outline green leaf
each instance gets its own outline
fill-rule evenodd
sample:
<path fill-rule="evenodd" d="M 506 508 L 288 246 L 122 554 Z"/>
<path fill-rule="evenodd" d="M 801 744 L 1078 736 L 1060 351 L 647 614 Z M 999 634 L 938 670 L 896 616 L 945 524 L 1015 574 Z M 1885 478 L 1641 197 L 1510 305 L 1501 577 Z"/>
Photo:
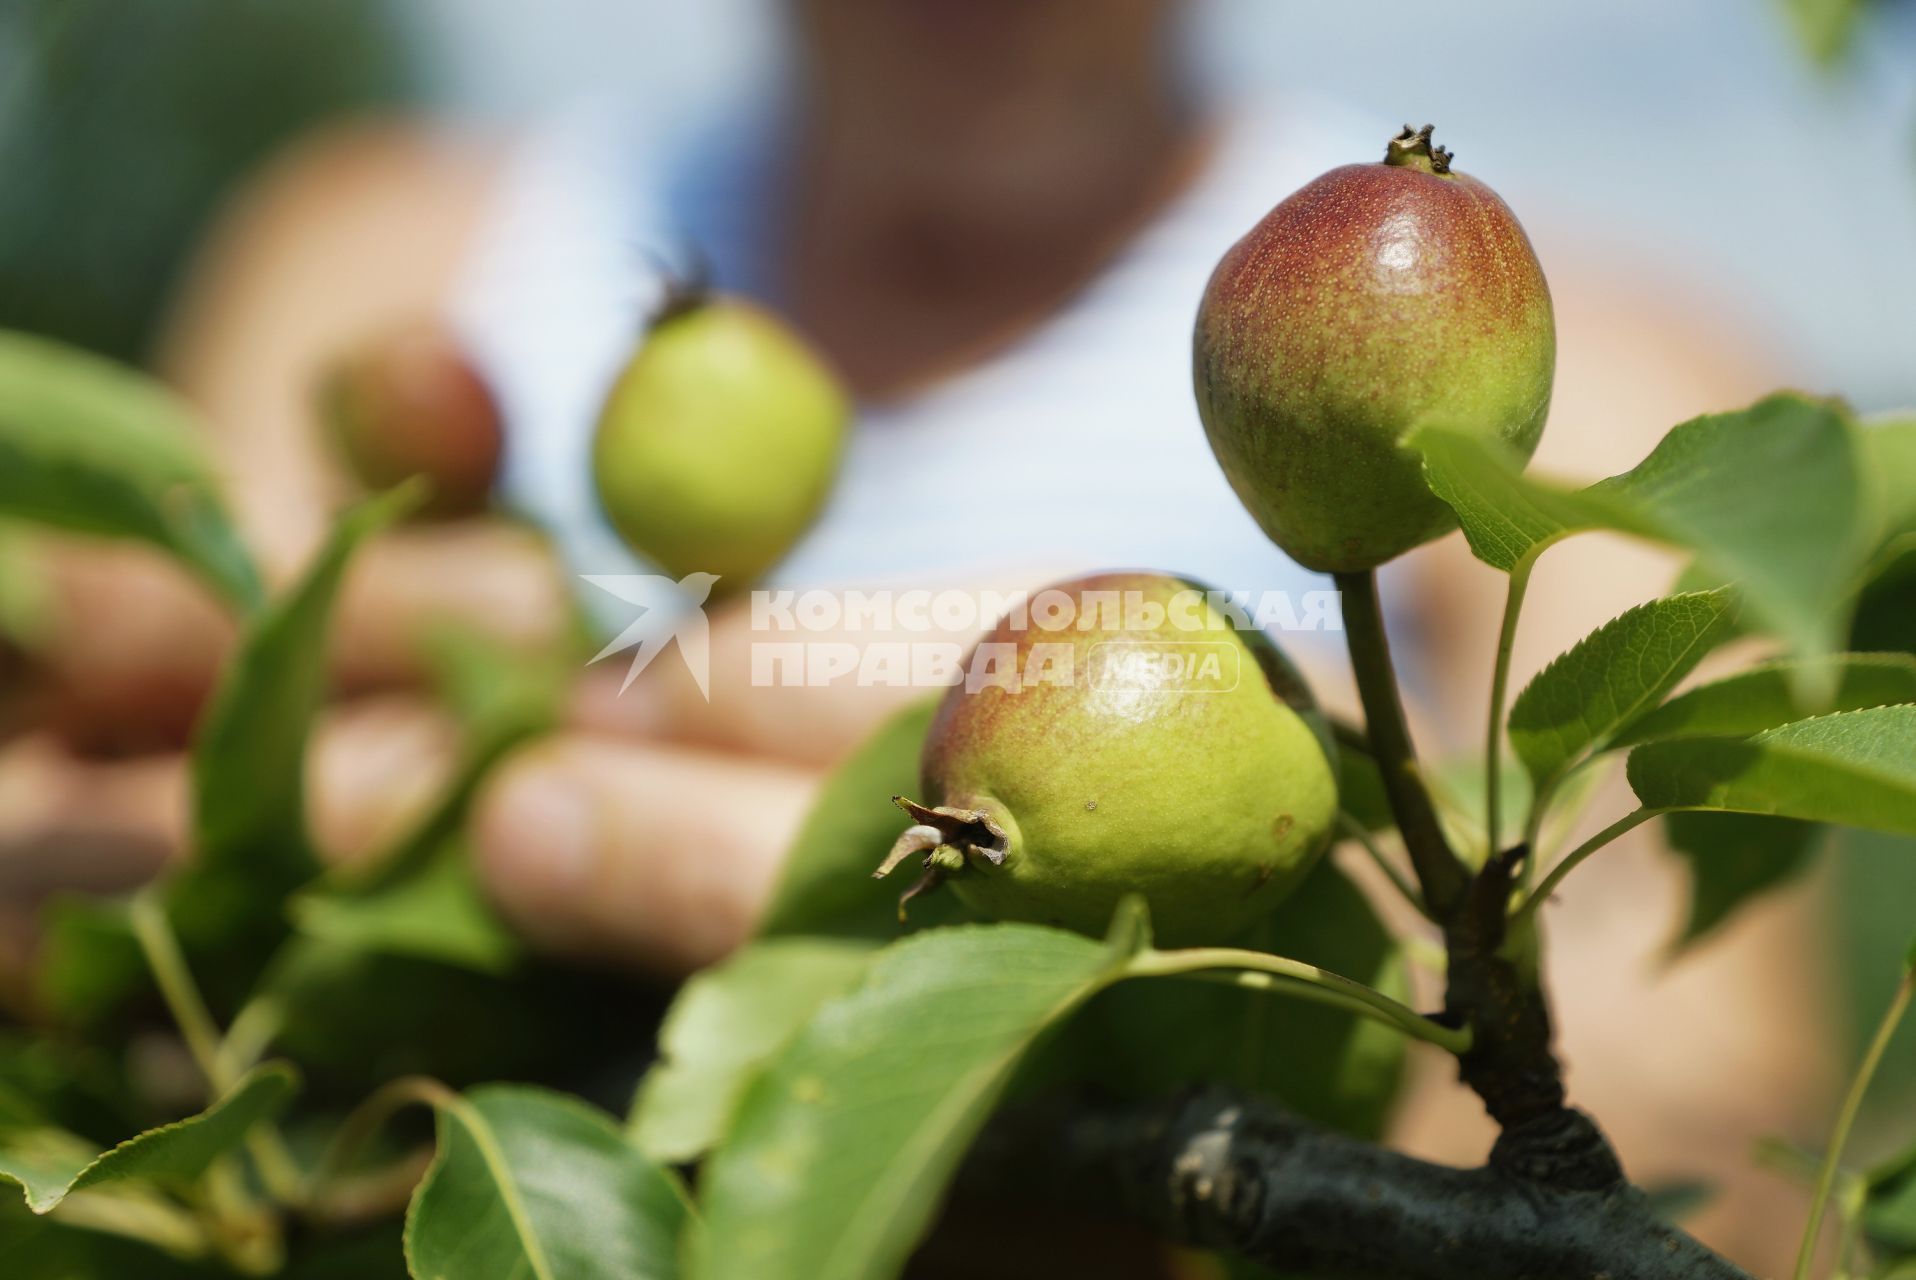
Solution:
<path fill-rule="evenodd" d="M 1871 1172 L 1866 1183 L 1863 1229 L 1872 1247 L 1889 1259 L 1916 1255 L 1916 1147 L 1909 1152 Z"/>
<path fill-rule="evenodd" d="M 1672 544 L 1692 551 L 1710 575 L 1737 586 L 1755 621 L 1786 641 L 1803 657 L 1831 652 L 1847 626 L 1854 590 L 1877 529 L 1853 428 L 1838 405 L 1781 393 L 1738 412 L 1709 415 L 1678 425 L 1637 468 L 1582 489 L 1522 475 L 1521 460 L 1507 449 L 1441 424 L 1421 425 L 1407 440 L 1424 455 L 1426 478 L 1434 493 L 1452 506 L 1477 557 L 1508 572 L 1527 564 L 1555 541 L 1579 530 L 1608 529 Z"/>
<path fill-rule="evenodd" d="M 412 830 L 363 866 L 339 868 L 293 899 L 289 909 L 296 926 L 309 935 L 348 947 L 419 956 L 486 972 L 503 973 L 519 962 L 524 950 L 516 934 L 507 928 L 482 891 L 461 831 L 473 797 L 497 763 L 525 741 L 548 730 L 558 718 L 563 678 L 557 663 L 520 653 L 471 631 L 442 628 L 428 634 L 428 658 L 441 694 L 462 723 L 461 757 L 443 795 Z"/>
<path fill-rule="evenodd" d="M 1439 760 L 1430 770 L 1431 788 L 1446 834 L 1460 850 L 1483 851 L 1487 834 L 1486 819 L 1487 794 L 1484 756 L 1477 751 Z M 1506 756 L 1500 759 L 1499 830 L 1505 834 L 1524 830 L 1534 798 L 1531 776 L 1521 763 Z"/>
<path fill-rule="evenodd" d="M 1846 628 L 1857 576 L 1871 550 L 1875 528 L 1852 425 L 1837 404 L 1781 393 L 1758 402 L 1748 410 L 1696 418 L 1671 431 L 1644 462 L 1632 470 L 1594 486 L 1595 492 L 1624 501 L 1666 540 L 1694 550 L 1709 568 L 1738 586 L 1754 615 L 1803 656 L 1817 656 L 1836 648 Z"/>
<path fill-rule="evenodd" d="M 727 1140 L 708 1161 L 700 1186 L 705 1222 L 694 1249 L 692 1274 L 711 1280 L 882 1280 L 896 1275 L 931 1220 L 947 1181 L 1017 1066 L 1037 1038 L 1115 978 L 1143 941 L 1136 924 L 1122 921 L 1105 945 L 1066 932 L 1024 925 L 957 926 L 922 932 L 882 951 L 861 986 L 825 1004 L 749 1089 Z"/>
<path fill-rule="evenodd" d="M 1785 0 L 1785 8 L 1807 53 L 1820 64 L 1828 67 L 1838 62 L 1850 49 L 1865 6 L 1865 0 Z"/>
<path fill-rule="evenodd" d="M 1045 1051 L 1048 1072 L 1125 1097 L 1157 1098 L 1198 1083 L 1221 1082 L 1277 1098 L 1316 1123 L 1366 1137 L 1381 1136 L 1400 1093 L 1407 1054 L 1406 1039 L 1389 1027 L 1322 1004 L 1276 998 L 1270 992 L 1175 978 L 1119 982 L 1096 995 Z M 1409 1000 L 1409 971 L 1400 947 L 1360 891 L 1328 855 L 1297 890 L 1248 936 L 1234 945 L 1283 954 L 1363 983 L 1400 1000 Z"/>
<path fill-rule="evenodd" d="M 1916 533 L 1905 533 L 1891 540 L 1872 561 L 1859 596 L 1848 643 L 1851 650 L 1916 652 Z"/>
<path fill-rule="evenodd" d="M 248 610 L 260 599 L 259 578 L 218 497 L 213 471 L 200 451 L 201 425 L 183 401 L 152 379 L 90 354 L 27 334 L 0 331 L 0 513 L 82 533 L 140 540 L 172 553 L 231 603 Z"/>
<path fill-rule="evenodd" d="M 519 746 L 551 729 L 559 718 L 569 671 L 546 655 L 526 655 L 478 632 L 445 627 L 428 632 L 425 654 L 440 696 L 460 720 L 462 733 L 459 758 L 444 794 L 413 829 L 359 866 L 338 867 L 328 875 L 327 890 L 341 897 L 374 895 L 392 891 L 407 893 L 406 882 L 441 871 L 437 890 L 451 889 L 454 875 L 434 865 L 446 845 L 461 833 L 471 802 L 494 767 Z M 475 880 L 469 890 L 478 894 Z"/>
<path fill-rule="evenodd" d="M 70 895 L 53 898 L 41 912 L 42 936 L 34 977 L 38 997 L 65 1026 L 96 1027 L 122 1005 L 128 995 L 147 981 L 147 965 L 131 926 L 125 901 Z"/>
<path fill-rule="evenodd" d="M 1614 731 L 1657 704 L 1723 637 L 1737 602 L 1728 588 L 1657 599 L 1636 607 L 1599 627 L 1543 669 L 1516 698 L 1507 721 L 1512 746 L 1541 791 L 1589 751 L 1604 749 Z"/>
<path fill-rule="evenodd" d="M 352 555 L 365 540 L 416 507 L 423 490 L 409 484 L 358 505 L 342 517 L 302 580 L 254 616 L 212 697 L 191 755 L 194 816 L 194 860 L 167 886 L 167 911 L 189 954 L 197 957 L 232 948 L 202 979 L 215 996 L 230 996 L 249 985 L 255 969 L 285 932 L 284 899 L 321 870 L 306 829 L 304 806 L 305 753 L 311 726 L 327 687 L 326 655 L 329 626 L 340 584 Z"/>
<path fill-rule="evenodd" d="M 214 1280 L 232 1273 L 200 1261 L 210 1245 L 203 1230 L 181 1209 L 152 1193 L 120 1189 L 83 1193 L 65 1202 L 66 1209 L 52 1217 L 33 1214 L 21 1199 L 10 1194 L 0 1195 L 0 1259 L 4 1259 L 7 1277 L 22 1280 Z"/>
<path fill-rule="evenodd" d="M 421 652 L 436 695 L 466 726 L 477 731 L 498 724 L 549 726 L 558 721 L 574 670 L 564 651 L 532 653 L 477 628 L 446 623 L 429 625 L 421 637 Z"/>
<path fill-rule="evenodd" d="M 304 756 L 311 723 L 326 689 L 326 645 L 337 593 L 350 558 L 364 540 L 397 520 L 418 503 L 420 490 L 409 485 L 363 503 L 345 515 L 300 582 L 261 613 L 247 629 L 212 698 L 192 755 L 196 865 L 203 869 L 237 869 L 295 883 L 318 870 L 306 838 L 303 807 Z"/>
<path fill-rule="evenodd" d="M 1916 531 L 1916 412 L 1906 411 L 1863 420 L 1858 433 L 1866 474 L 1876 490 L 1884 535 L 1891 536 Z"/>
<path fill-rule="evenodd" d="M 1716 1198 L 1719 1190 L 1715 1184 L 1703 1180 L 1684 1179 L 1649 1185 L 1643 1189 L 1648 1208 L 1656 1217 L 1669 1224 L 1676 1225 L 1693 1216 Z"/>
<path fill-rule="evenodd" d="M 507 928 L 485 896 L 472 865 L 470 851 L 462 837 L 443 840 L 413 874 L 369 893 L 328 887 L 306 890 L 293 898 L 288 906 L 295 926 L 308 935 L 343 947 L 421 957 L 490 973 L 507 973 L 520 960 L 524 949 L 516 934 Z"/>
<path fill-rule="evenodd" d="M 1630 785 L 1646 807 L 1704 809 L 1766 814 L 1916 835 L 1916 706 L 1901 705 L 1844 712 L 1790 723 L 1743 740 L 1712 738 L 1658 742 L 1636 747 L 1628 759 Z"/>
<path fill-rule="evenodd" d="M 916 795 L 920 790 L 919 756 L 938 701 L 935 697 L 917 702 L 893 715 L 825 782 L 792 848 L 758 934 L 764 937 L 798 934 L 826 934 L 889 940 L 898 936 L 898 884 L 874 879 L 871 874 L 906 825 L 889 797 L 896 794 Z M 961 915 L 953 894 L 936 894 L 914 901 L 910 925 L 923 928 Z"/>
<path fill-rule="evenodd" d="M 28 653 L 39 654 L 52 638 L 54 617 L 59 604 L 54 583 L 39 558 L 30 529 L 16 523 L 0 522 L 0 640 Z"/>
<path fill-rule="evenodd" d="M 1804 686 L 1804 668 L 1814 666 L 1823 669 L 1814 682 L 1834 687 L 1833 701 L 1817 710 L 1833 713 L 1916 701 L 1916 657 L 1904 654 L 1845 653 L 1818 660 L 1786 659 L 1760 664 L 1721 680 L 1698 686 L 1635 718 L 1614 736 L 1614 746 L 1685 737 L 1744 737 L 1803 718 L 1807 712 L 1794 692 Z"/>
<path fill-rule="evenodd" d="M 436 1097 L 439 1152 L 413 1196 L 404 1242 L 412 1275 L 429 1280 L 664 1280 L 678 1275 L 678 1237 L 686 1218 L 685 1203 L 673 1177 L 630 1146 L 610 1117 L 569 1096 L 523 1086 L 494 1085 Z"/>
<path fill-rule="evenodd" d="M 1692 888 L 1688 918 L 1670 950 L 1681 951 L 1717 929 L 1749 901 L 1789 882 L 1806 866 L 1824 829 L 1820 824 L 1756 814 L 1683 811 L 1665 816 L 1666 842 L 1689 868 Z"/>
<path fill-rule="evenodd" d="M 868 942 L 819 938 L 762 939 L 687 981 L 661 1027 L 661 1060 L 643 1080 L 628 1128 L 639 1149 L 660 1162 L 686 1163 L 704 1154 L 725 1132 L 747 1087 L 774 1054 L 786 1045 L 824 1001 L 847 990 L 867 969 L 876 951 Z"/>
<path fill-rule="evenodd" d="M 96 1153 L 69 1135 L 13 1133 L 0 1141 L 0 1180 L 12 1181 L 23 1189 L 28 1207 L 37 1214 L 46 1214 L 72 1193 L 112 1183 L 141 1180 L 181 1183 L 203 1174 L 217 1158 L 237 1148 L 254 1125 L 279 1113 L 297 1089 L 297 1075 L 287 1063 L 268 1063 L 252 1070 L 210 1108 L 194 1116 L 141 1134 L 104 1153 Z"/>
<path fill-rule="evenodd" d="M 1404 442 L 1422 453 L 1426 483 L 1435 495 L 1452 508 L 1475 556 L 1508 574 L 1533 559 L 1554 542 L 1581 529 L 1606 527 L 1626 519 L 1629 513 L 1585 492 L 1523 475 L 1525 461 L 1506 445 L 1465 430 L 1429 422 L 1414 429 Z"/>

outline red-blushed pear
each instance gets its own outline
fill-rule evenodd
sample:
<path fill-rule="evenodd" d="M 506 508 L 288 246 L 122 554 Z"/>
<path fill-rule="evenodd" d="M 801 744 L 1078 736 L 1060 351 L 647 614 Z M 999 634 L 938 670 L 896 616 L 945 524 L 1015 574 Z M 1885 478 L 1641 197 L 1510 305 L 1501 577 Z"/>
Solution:
<path fill-rule="evenodd" d="M 1174 946 L 1227 941 L 1283 901 L 1309 872 L 1331 837 L 1339 802 L 1328 739 L 1306 684 L 1269 639 L 1193 583 L 1156 573 L 1117 573 L 1077 579 L 1050 588 L 1075 602 L 1064 625 L 1047 629 L 1036 596 L 1022 627 L 1016 611 L 985 638 L 967 661 L 967 680 L 948 691 L 930 728 L 922 761 L 924 802 L 895 797 L 913 819 L 878 874 L 917 858 L 924 871 L 906 898 L 946 882 L 965 902 L 985 915 L 1102 933 L 1124 895 L 1143 894 L 1158 938 Z M 1100 601 L 1121 601 L 1118 613 L 1100 611 Z"/>
<path fill-rule="evenodd" d="M 1450 167 L 1450 154 L 1407 126 L 1381 163 L 1342 165 L 1284 199 L 1222 257 L 1203 294 L 1194 333 L 1194 380 L 1198 408 L 1214 453 L 1240 499 L 1272 540 L 1302 565 L 1318 571 L 1368 570 L 1455 527 L 1452 513 L 1424 486 L 1418 457 L 1400 441 L 1416 424 L 1434 422 L 1496 438 L 1527 458 L 1534 451 L 1548 410 L 1555 358 L 1554 320 L 1546 280 L 1527 237 L 1510 209 L 1488 186 Z"/>
<path fill-rule="evenodd" d="M 441 326 L 421 323 L 380 334 L 343 354 L 330 369 L 320 387 L 322 417 L 337 451 L 355 477 L 369 489 L 387 489 L 419 474 L 433 482 L 424 514 L 444 518 L 472 515 L 487 505 L 499 465 L 504 433 L 494 396 L 458 343 Z"/>

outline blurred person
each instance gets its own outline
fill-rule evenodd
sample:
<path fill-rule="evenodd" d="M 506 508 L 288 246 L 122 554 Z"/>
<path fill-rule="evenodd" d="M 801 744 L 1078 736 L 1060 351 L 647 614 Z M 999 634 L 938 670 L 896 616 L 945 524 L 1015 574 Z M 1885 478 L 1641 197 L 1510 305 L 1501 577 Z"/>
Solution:
<path fill-rule="evenodd" d="M 237 201 L 204 252 L 166 349 L 166 369 L 208 412 L 246 530 L 279 576 L 307 556 L 337 502 L 338 479 L 316 439 L 310 391 L 325 361 L 369 332 L 424 312 L 445 315 L 475 353 L 510 419 L 504 495 L 548 530 L 569 573 L 635 570 L 595 509 L 586 449 L 600 399 L 662 289 L 647 254 L 703 259 L 720 288 L 761 299 L 792 320 L 845 375 L 861 411 L 831 507 L 766 585 L 1034 588 L 1059 576 L 1118 565 L 1156 566 L 1248 591 L 1324 586 L 1273 549 L 1235 500 L 1203 442 L 1189 395 L 1189 325 L 1203 283 L 1219 255 L 1278 199 L 1333 165 L 1378 158 L 1397 121 L 1353 121 L 1331 106 L 1278 94 L 1235 105 L 1211 101 L 1179 52 L 1183 6 L 1168 0 L 1112 0 L 1096 16 L 1062 0 L 803 0 L 791 9 L 800 67 L 788 89 L 696 129 L 585 106 L 506 146 L 404 122 L 321 134 L 284 155 Z M 573 728 L 527 749 L 489 782 L 473 816 L 481 869 L 504 914 L 545 946 L 679 973 L 720 956 L 746 935 L 823 770 L 914 689 L 750 687 L 748 608 L 714 609 L 709 704 L 670 657 L 619 698 L 622 660 L 581 679 Z M 1802 1044 L 1815 980 L 1766 941 L 1801 923 L 1775 910 L 1661 984 L 1631 966 L 1669 936 L 1677 889 L 1637 843 L 1584 871 L 1552 920 L 1573 1093 L 1610 1123 L 1635 1174 L 1705 1162 L 1743 1197 L 1742 1148 L 1786 1098 L 1807 1099 L 1818 1064 Z M 1715 315 L 1633 284 L 1630 265 L 1543 254 L 1558 304 L 1560 367 L 1540 468 L 1590 476 L 1630 466 L 1672 422 L 1753 399 L 1775 377 Z M 555 643 L 567 616 L 565 575 L 538 537 L 496 521 L 389 536 L 355 569 L 337 641 L 347 688 L 390 690 L 412 678 L 411 635 L 447 613 L 529 645 Z M 84 723 L 112 719 L 158 677 L 177 695 L 214 668 L 224 628 L 165 571 L 118 551 L 109 590 L 98 553 L 63 550 L 64 635 L 49 659 Z M 337 857 L 372 847 L 415 809 L 453 753 L 445 728 L 422 706 L 388 693 L 342 708 L 313 753 L 315 824 Z M 1453 538 L 1393 568 L 1404 654 L 1427 714 L 1426 751 L 1474 740 L 1502 585 Z M 98 762 L 31 735 L 0 759 L 0 829 L 124 836 L 179 830 L 178 806 L 151 761 Z M 1646 551 L 1579 541 L 1532 591 L 1512 685 L 1576 638 L 1637 600 Z M 1410 1145 L 1456 1159 L 1481 1154 L 1472 1102 L 1411 1109 Z M 1280 636 L 1336 707 L 1355 705 L 1340 676 L 1339 633 Z M 1640 1066 L 1657 1024 L 1689 1031 L 1701 1006 L 1731 1020 L 1691 1064 L 1664 1056 Z M 1705 1230 L 1745 1255 L 1777 1244 L 1746 1219 Z M 6 809 L 6 779 L 37 769 L 31 817 Z M 128 580 L 145 590 L 135 646 L 120 629 Z M 1634 937 L 1629 959 L 1614 949 L 1619 903 Z M 1661 913 L 1644 910 L 1643 877 L 1660 877 Z M 1657 1138 L 1672 1113 L 1686 1117 L 1676 1143 Z M 1451 677 L 1459 653 L 1486 664 Z"/>

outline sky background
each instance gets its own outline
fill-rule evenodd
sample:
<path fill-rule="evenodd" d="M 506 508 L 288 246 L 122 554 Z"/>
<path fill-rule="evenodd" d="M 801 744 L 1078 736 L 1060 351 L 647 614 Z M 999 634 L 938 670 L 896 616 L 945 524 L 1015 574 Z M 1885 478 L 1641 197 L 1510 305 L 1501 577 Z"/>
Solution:
<path fill-rule="evenodd" d="M 1607 0 L 1600 4 L 1540 4 L 1533 0 L 1457 0 L 1441 5 L 1395 0 L 1313 5 L 1290 0 L 1194 0 L 1194 53 L 1223 94 L 1251 94 L 1266 86 L 1312 91 L 1391 126 L 1432 120 L 1460 154 L 1460 166 L 1487 178 L 1526 217 L 1565 215 L 1688 287 L 1714 295 L 1787 356 L 1778 378 L 1845 394 L 1863 410 L 1916 404 L 1916 6 L 1898 6 L 1867 29 L 1857 54 L 1839 74 L 1819 72 L 1796 43 L 1776 0 Z M 421 0 L 416 12 L 440 95 L 453 108 L 495 121 L 539 115 L 578 93 L 618 92 L 644 110 L 691 115 L 777 73 L 781 52 L 777 0 L 545 0 Z"/>

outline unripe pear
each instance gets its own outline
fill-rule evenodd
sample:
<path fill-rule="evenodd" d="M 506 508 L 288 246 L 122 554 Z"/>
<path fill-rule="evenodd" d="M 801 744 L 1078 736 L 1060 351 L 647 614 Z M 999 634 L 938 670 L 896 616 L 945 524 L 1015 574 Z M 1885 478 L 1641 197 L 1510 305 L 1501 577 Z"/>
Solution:
<path fill-rule="evenodd" d="M 1331 169 L 1280 203 L 1222 257 L 1203 294 L 1194 334 L 1194 380 L 1198 406 L 1210 443 L 1236 493 L 1267 534 L 1299 564 L 1321 571 L 1365 571 L 1455 527 L 1451 511 L 1427 490 L 1417 455 L 1400 441 L 1417 424 L 1430 421 L 1496 438 L 1528 459 L 1544 426 L 1554 370 L 1554 322 L 1546 278 L 1513 212 L 1488 186 L 1450 167 L 1450 154 L 1407 125 L 1382 162 Z"/>
<path fill-rule="evenodd" d="M 924 802 L 895 798 L 914 820 L 878 874 L 922 854 L 924 873 L 906 898 L 947 881 L 966 903 L 987 915 L 1101 933 L 1124 895 L 1143 894 L 1158 938 L 1173 945 L 1226 941 L 1275 907 L 1301 882 L 1328 843 L 1338 808 L 1328 739 L 1305 684 L 1268 638 L 1186 581 L 1158 574 L 1128 573 L 1086 577 L 1053 587 L 1076 602 L 1075 621 L 1047 630 L 1036 608 L 1021 628 L 1013 614 L 984 639 L 968 661 L 968 681 L 949 690 L 930 728 L 922 760 Z M 1119 626 L 1097 610 L 1112 594 L 1125 603 Z"/>
<path fill-rule="evenodd" d="M 723 589 L 740 590 L 779 561 L 808 528 L 830 495 L 851 420 L 849 398 L 821 359 L 780 321 L 751 303 L 696 294 L 671 298 L 618 377 L 602 409 L 594 448 L 594 474 L 601 502 L 614 527 L 633 549 L 677 578 L 697 571 L 719 575 Z"/>
<path fill-rule="evenodd" d="M 500 415 L 491 391 L 453 337 L 438 325 L 418 324 L 381 335 L 346 353 L 331 369 L 321 385 L 322 417 L 337 451 L 356 478 L 370 489 L 387 489 L 419 474 L 433 482 L 424 513 L 438 518 L 470 515 L 486 507 L 498 470 L 503 436 Z"/>

